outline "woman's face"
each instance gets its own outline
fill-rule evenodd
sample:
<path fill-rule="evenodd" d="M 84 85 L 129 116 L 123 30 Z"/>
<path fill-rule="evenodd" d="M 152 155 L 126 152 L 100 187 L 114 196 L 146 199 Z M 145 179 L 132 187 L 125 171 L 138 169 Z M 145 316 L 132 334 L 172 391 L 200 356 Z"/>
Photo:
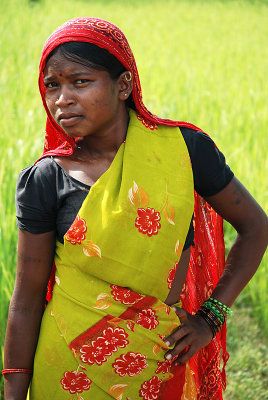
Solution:
<path fill-rule="evenodd" d="M 44 83 L 46 88 L 45 99 L 48 108 L 52 116 L 59 126 L 71 137 L 84 137 L 90 135 L 103 135 L 115 125 L 121 113 L 125 111 L 124 103 L 121 99 L 124 94 L 119 81 L 112 80 L 108 72 L 96 70 L 68 60 L 60 53 L 60 52 L 56 52 L 48 61 L 44 73 Z"/>

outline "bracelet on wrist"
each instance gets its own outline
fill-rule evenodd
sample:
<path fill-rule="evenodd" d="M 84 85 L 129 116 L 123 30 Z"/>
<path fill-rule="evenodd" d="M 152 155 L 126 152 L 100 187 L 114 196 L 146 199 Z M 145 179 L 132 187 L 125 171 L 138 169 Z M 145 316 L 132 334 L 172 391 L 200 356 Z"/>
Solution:
<path fill-rule="evenodd" d="M 205 320 L 205 321 L 209 327 L 212 333 L 212 337 L 213 339 L 216 335 L 217 331 L 215 324 L 207 317 L 205 313 L 204 313 L 200 310 L 195 314 L 199 316 L 204 320 Z"/>
<path fill-rule="evenodd" d="M 222 327 L 225 322 L 225 315 L 213 304 L 205 302 L 200 308 L 197 312 L 196 314 L 206 321 L 210 328 L 212 332 L 213 338 L 215 337 L 218 332 L 220 332 L 220 331 Z"/>
<path fill-rule="evenodd" d="M 224 324 L 225 320 L 225 316 L 222 312 L 221 310 L 220 310 L 215 306 L 210 303 L 206 302 L 205 302 L 202 307 L 206 308 L 208 310 L 212 311 L 217 317 L 220 321 L 222 325 Z"/>
<path fill-rule="evenodd" d="M 33 372 L 33 370 L 29 369 L 25 369 L 21 368 L 17 369 L 9 368 L 11 369 L 3 369 L 2 371 L 2 375 L 4 375 L 14 373 L 21 373 L 32 374 Z"/>
<path fill-rule="evenodd" d="M 227 315 L 230 316 L 232 314 L 232 310 L 227 306 L 222 303 L 218 300 L 212 297 L 211 297 L 205 302 L 208 302 L 215 305 L 216 306 Z"/>

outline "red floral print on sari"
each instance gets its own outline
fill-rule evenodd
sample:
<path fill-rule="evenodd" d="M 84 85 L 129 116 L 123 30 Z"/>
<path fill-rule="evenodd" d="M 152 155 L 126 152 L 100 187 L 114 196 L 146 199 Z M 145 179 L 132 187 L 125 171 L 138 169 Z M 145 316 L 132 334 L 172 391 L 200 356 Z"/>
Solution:
<path fill-rule="evenodd" d="M 155 372 L 157 374 L 161 373 L 165 374 L 170 372 L 171 364 L 171 362 L 169 361 L 158 361 L 157 363 L 158 367 Z"/>
<path fill-rule="evenodd" d="M 63 389 L 70 392 L 70 394 L 81 393 L 85 390 L 89 390 L 92 382 L 86 375 L 84 372 L 70 371 L 66 371 L 64 374 L 64 378 L 61 379 L 61 384 Z"/>
<path fill-rule="evenodd" d="M 129 343 L 130 342 L 126 339 L 128 335 L 123 328 L 117 327 L 115 328 L 109 327 L 103 331 L 103 337 L 99 337 L 98 340 L 103 342 L 107 347 L 109 349 L 113 352 L 117 351 L 119 347 L 121 348 L 125 348 Z"/>
<path fill-rule="evenodd" d="M 158 234 L 158 230 L 161 228 L 161 224 L 159 222 L 161 218 L 160 213 L 153 208 L 147 207 L 146 209 L 142 208 L 138 208 L 137 213 L 138 211 L 138 216 L 135 221 L 135 225 L 141 233 L 146 234 L 150 237 L 153 235 L 157 235 Z"/>
<path fill-rule="evenodd" d="M 160 391 L 160 386 L 162 382 L 157 376 L 153 376 L 150 380 L 146 381 L 141 385 L 141 389 L 139 391 L 139 397 L 142 397 L 142 399 L 147 400 L 156 400 Z"/>
<path fill-rule="evenodd" d="M 138 319 L 136 322 L 137 324 L 142 326 L 147 329 L 151 330 L 156 328 L 157 325 L 159 325 L 158 316 L 157 318 L 156 312 L 152 309 L 150 308 L 142 310 L 139 314 L 138 312 Z"/>
<path fill-rule="evenodd" d="M 68 231 L 65 236 L 65 239 L 69 242 L 74 245 L 77 244 L 81 244 L 81 243 L 85 238 L 85 234 L 83 234 L 87 231 L 86 222 L 84 219 L 79 217 L 79 215 L 77 215 L 72 225 Z"/>
<path fill-rule="evenodd" d="M 92 365 L 95 363 L 98 365 L 102 365 L 103 363 L 107 361 L 107 356 L 111 356 L 115 352 L 117 352 L 119 347 L 124 349 L 130 342 L 126 339 L 128 335 L 123 328 L 117 327 L 115 328 L 109 327 L 103 331 L 103 336 L 98 337 L 96 340 L 92 341 L 91 346 L 87 345 L 83 345 L 80 350 L 81 355 L 80 358 L 83 362 Z"/>
<path fill-rule="evenodd" d="M 169 270 L 169 274 L 167 279 L 168 287 L 170 290 L 175 276 L 175 274 L 178 266 L 178 262 L 177 262 L 175 263 L 173 268 Z"/>
<path fill-rule="evenodd" d="M 133 305 L 143 298 L 143 296 L 126 288 L 119 286 L 115 285 L 111 285 L 111 289 L 112 289 L 111 293 L 114 299 L 115 300 L 120 302 L 125 305 Z"/>
<path fill-rule="evenodd" d="M 123 354 L 118 358 L 115 361 L 112 365 L 116 373 L 122 377 L 126 375 L 127 375 L 131 377 L 135 375 L 141 374 L 143 369 L 147 367 L 148 367 L 146 356 L 139 353 L 127 352 L 129 353 Z"/>
<path fill-rule="evenodd" d="M 82 354 L 80 358 L 83 362 L 88 364 L 91 365 L 95 364 L 95 363 L 100 366 L 101 365 L 105 362 L 107 362 L 107 357 L 105 356 L 109 356 L 112 355 L 112 352 L 109 352 L 106 347 L 101 344 L 99 345 L 98 341 L 94 341 L 91 346 L 85 345 L 81 347 L 80 351 Z"/>

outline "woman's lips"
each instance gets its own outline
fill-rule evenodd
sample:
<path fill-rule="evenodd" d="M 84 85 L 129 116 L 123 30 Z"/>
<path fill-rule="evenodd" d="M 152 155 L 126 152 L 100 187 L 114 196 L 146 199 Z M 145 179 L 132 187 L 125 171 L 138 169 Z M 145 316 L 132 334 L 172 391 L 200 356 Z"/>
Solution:
<path fill-rule="evenodd" d="M 64 117 L 59 119 L 60 126 L 61 125 L 65 127 L 69 127 L 74 125 L 79 122 L 82 118 L 83 117 L 78 115 L 76 116 Z"/>

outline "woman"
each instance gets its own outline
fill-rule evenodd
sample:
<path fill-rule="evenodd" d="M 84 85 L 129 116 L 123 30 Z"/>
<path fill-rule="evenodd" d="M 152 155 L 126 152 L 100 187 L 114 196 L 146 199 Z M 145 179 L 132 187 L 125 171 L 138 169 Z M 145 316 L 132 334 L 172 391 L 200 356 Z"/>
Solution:
<path fill-rule="evenodd" d="M 19 229 L 17 278 L 10 307 L 5 348 L 5 399 L 25 399 L 30 382 L 30 399 L 182 399 L 221 399 L 225 382 L 224 369 L 220 371 L 220 361 L 227 362 L 225 320 L 232 303 L 257 269 L 267 243 L 267 220 L 264 213 L 225 164 L 223 156 L 208 137 L 192 124 L 161 119 L 151 114 L 143 105 L 138 74 L 133 55 L 122 32 L 109 22 L 94 18 L 78 18 L 67 22 L 50 36 L 44 47 L 40 64 L 39 86 L 47 116 L 47 121 L 44 153 L 35 165 L 20 172 L 17 190 L 17 213 Z M 238 233 L 224 268 L 224 252 L 221 217 L 229 221 Z M 44 312 L 45 295 L 49 301 Z"/>

